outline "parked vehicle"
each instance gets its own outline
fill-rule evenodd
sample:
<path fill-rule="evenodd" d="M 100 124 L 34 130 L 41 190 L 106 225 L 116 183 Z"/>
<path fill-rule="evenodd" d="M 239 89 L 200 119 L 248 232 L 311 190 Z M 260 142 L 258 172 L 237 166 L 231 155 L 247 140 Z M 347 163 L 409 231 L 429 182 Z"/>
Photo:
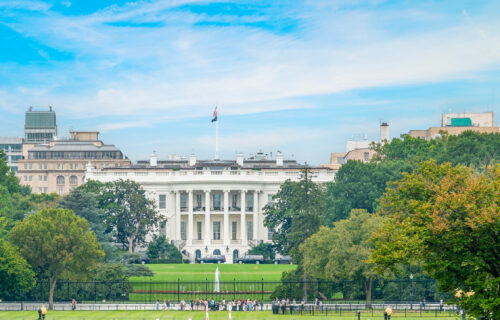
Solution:
<path fill-rule="evenodd" d="M 251 263 L 259 264 L 264 262 L 264 257 L 261 255 L 247 255 L 236 259 L 236 263 L 243 264 L 253 264 Z"/>
<path fill-rule="evenodd" d="M 196 262 L 199 263 L 203 264 L 206 263 L 225 263 L 226 261 L 225 256 L 223 255 L 209 255 L 204 257 L 198 258 L 196 258 Z"/>
<path fill-rule="evenodd" d="M 274 259 L 274 264 L 291 264 L 292 262 L 292 260 L 290 256 L 282 256 Z"/>

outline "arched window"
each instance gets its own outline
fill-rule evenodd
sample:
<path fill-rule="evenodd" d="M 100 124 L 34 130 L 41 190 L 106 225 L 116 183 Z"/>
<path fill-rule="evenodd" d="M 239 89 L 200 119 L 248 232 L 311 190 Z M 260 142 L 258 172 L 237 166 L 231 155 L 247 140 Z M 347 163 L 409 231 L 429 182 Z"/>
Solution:
<path fill-rule="evenodd" d="M 213 255 L 221 255 L 221 251 L 218 249 L 216 249 L 213 251 Z"/>
<path fill-rule="evenodd" d="M 238 258 L 239 253 L 238 250 L 234 250 L 233 253 L 233 263 L 235 263 Z"/>
<path fill-rule="evenodd" d="M 69 181 L 70 185 L 77 185 L 77 177 L 73 175 L 71 177 L 70 175 Z"/>
<path fill-rule="evenodd" d="M 199 249 L 195 251 L 195 256 L 197 259 L 201 258 L 201 252 Z"/>
<path fill-rule="evenodd" d="M 56 181 L 57 185 L 63 185 L 65 184 L 65 180 L 64 176 L 57 176 L 57 177 Z"/>

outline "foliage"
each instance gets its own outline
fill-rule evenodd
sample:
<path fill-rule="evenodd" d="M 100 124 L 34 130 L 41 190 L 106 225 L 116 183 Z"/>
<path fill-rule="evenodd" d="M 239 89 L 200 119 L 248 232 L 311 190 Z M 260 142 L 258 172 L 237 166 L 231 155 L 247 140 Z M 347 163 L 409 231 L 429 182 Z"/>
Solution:
<path fill-rule="evenodd" d="M 104 210 L 104 222 L 108 231 L 112 230 L 116 242 L 120 243 L 130 252 L 134 252 L 136 246 L 145 244 L 145 238 L 148 233 L 154 230 L 156 226 L 164 221 L 157 211 L 153 200 L 147 198 L 144 190 L 138 183 L 128 180 L 119 180 L 111 183 L 102 183 L 94 181 L 90 181 L 77 189 L 95 194 L 97 202 L 99 208 Z"/>
<path fill-rule="evenodd" d="M 364 163 L 360 161 L 350 160 L 340 168 L 335 178 L 335 182 L 327 184 L 326 196 L 326 213 L 322 224 L 333 227 L 333 223 L 347 218 L 352 209 L 364 209 L 372 213 L 378 211 L 378 201 L 384 192 L 388 182 L 397 180 L 403 177 L 403 172 L 411 172 L 413 169 L 413 165 L 406 161 L 397 160 L 391 161 Z"/>
<path fill-rule="evenodd" d="M 22 186 L 19 182 L 18 178 L 16 177 L 14 172 L 7 166 L 6 157 L 5 153 L 0 149 L 0 186 L 5 186 L 9 194 L 13 194 L 17 193 L 23 196 L 30 194 L 30 187 Z"/>
<path fill-rule="evenodd" d="M 94 266 L 92 273 L 91 281 L 123 281 L 127 279 L 127 275 L 126 274 L 124 265 L 120 264 L 107 264 L 101 263 Z"/>
<path fill-rule="evenodd" d="M 274 260 L 275 256 L 274 246 L 270 243 L 262 243 L 252 248 L 249 252 L 250 255 L 261 255 L 263 256 L 265 260 L 270 261 Z"/>
<path fill-rule="evenodd" d="M 324 196 L 323 186 L 312 182 L 310 178 L 310 171 L 304 170 L 302 179 L 298 182 L 286 181 L 281 185 L 280 190 L 273 198 L 274 201 L 265 206 L 264 211 L 265 218 L 264 225 L 268 228 L 273 231 L 272 241 L 275 248 L 281 255 L 291 255 L 295 262 L 300 262 L 301 258 L 298 246 L 306 239 L 317 231 L 320 225 L 324 211 Z"/>
<path fill-rule="evenodd" d="M 374 238 L 377 247 L 371 258 L 371 262 L 376 263 L 378 272 L 393 267 L 400 263 L 410 264 L 416 261 L 423 261 L 423 271 L 439 282 L 440 289 L 457 296 L 457 301 L 470 313 L 477 316 L 486 316 L 496 319 L 500 318 L 500 263 L 500 243 L 498 237 L 500 229 L 500 215 L 499 211 L 500 199 L 500 165 L 482 174 L 475 174 L 471 169 L 461 166 L 454 167 L 449 163 L 438 165 L 433 160 L 422 163 L 414 173 L 408 174 L 388 190 L 381 201 L 381 214 L 388 217 L 383 227 L 378 230 Z"/>
<path fill-rule="evenodd" d="M 182 263 L 182 255 L 176 246 L 168 242 L 168 240 L 163 236 L 154 236 L 152 241 L 149 242 L 148 247 L 147 254 L 150 259 L 167 259 L 173 263 Z"/>
<path fill-rule="evenodd" d="M 127 264 L 129 265 L 124 265 L 125 272 L 125 276 L 128 277 L 134 277 L 132 276 L 141 277 L 153 277 L 154 275 L 150 268 L 149 269 L 146 265 L 136 264 Z"/>
<path fill-rule="evenodd" d="M 351 211 L 350 218 L 336 222 L 334 228 L 321 227 L 319 231 L 306 240 L 300 247 L 303 257 L 303 267 L 306 274 L 316 278 L 328 280 L 353 280 L 364 288 L 367 306 L 371 305 L 371 297 L 373 281 L 377 275 L 372 270 L 372 266 L 365 261 L 369 258 L 373 246 L 369 241 L 372 233 L 379 228 L 382 223 L 383 217 L 368 213 L 366 210 L 356 209 Z"/>
<path fill-rule="evenodd" d="M 14 246 L 4 240 L 0 239 L 0 298 L 5 299 L 9 299 L 29 290 L 34 286 L 35 282 L 34 273 L 25 259 L 21 255 Z"/>
<path fill-rule="evenodd" d="M 53 293 L 58 279 L 65 274 L 70 277 L 88 274 L 94 264 L 103 258 L 104 254 L 97 241 L 94 233 L 89 231 L 89 226 L 86 220 L 75 215 L 72 211 L 63 209 L 44 209 L 20 222 L 10 232 L 9 239 L 19 247 L 20 252 L 33 267 L 38 267 L 42 269 L 50 284 L 49 303 L 51 309 L 53 302 Z"/>
<path fill-rule="evenodd" d="M 402 135 L 402 139 L 394 139 L 389 143 L 383 145 L 379 144 L 375 147 L 377 154 L 376 160 L 402 160 L 421 161 L 433 159 L 439 164 L 445 162 L 450 162 L 454 165 L 460 164 L 484 169 L 489 165 L 500 162 L 500 134 L 488 133 L 481 133 L 470 131 L 466 131 L 458 135 L 450 135 L 442 131 L 441 138 L 428 141 L 420 138 L 414 138 L 408 135 Z"/>
<path fill-rule="evenodd" d="M 99 242 L 109 242 L 110 240 L 109 234 L 112 230 L 102 222 L 105 221 L 104 210 L 98 207 L 97 196 L 93 193 L 89 192 L 82 188 L 76 188 L 67 195 L 58 200 L 57 207 L 72 210 L 77 215 L 87 220 L 90 226 L 90 229 L 94 231 Z"/>

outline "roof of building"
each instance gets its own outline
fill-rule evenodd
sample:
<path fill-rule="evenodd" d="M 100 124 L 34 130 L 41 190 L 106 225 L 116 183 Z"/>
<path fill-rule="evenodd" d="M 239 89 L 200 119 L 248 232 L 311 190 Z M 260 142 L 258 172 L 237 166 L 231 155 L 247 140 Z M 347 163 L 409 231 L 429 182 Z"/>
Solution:
<path fill-rule="evenodd" d="M 0 136 L 0 143 L 5 144 L 22 144 L 22 138 L 16 137 L 4 137 Z"/>
<path fill-rule="evenodd" d="M 91 143 L 87 142 L 76 141 L 74 142 L 65 141 L 63 142 L 59 142 L 53 146 L 45 144 L 39 144 L 30 149 L 29 152 L 48 151 L 121 151 L 113 145 L 107 145 L 97 146 Z"/>
<path fill-rule="evenodd" d="M 49 111 L 32 111 L 30 110 L 26 112 L 25 119 L 25 129 L 46 128 L 55 128 L 56 124 L 56 116 L 55 112 L 51 110 Z"/>
<path fill-rule="evenodd" d="M 133 169 L 179 169 L 194 170 L 198 168 L 229 168 L 252 169 L 302 169 L 308 167 L 312 169 L 326 169 L 328 168 L 317 167 L 313 167 L 298 163 L 296 160 L 283 160 L 283 166 L 278 166 L 275 160 L 244 160 L 243 167 L 239 165 L 236 160 L 198 160 L 197 158 L 195 166 L 189 166 L 189 160 L 158 160 L 156 166 L 151 166 L 149 160 L 140 160 L 135 164 L 129 167 L 123 167 L 118 169 L 132 168 Z"/>

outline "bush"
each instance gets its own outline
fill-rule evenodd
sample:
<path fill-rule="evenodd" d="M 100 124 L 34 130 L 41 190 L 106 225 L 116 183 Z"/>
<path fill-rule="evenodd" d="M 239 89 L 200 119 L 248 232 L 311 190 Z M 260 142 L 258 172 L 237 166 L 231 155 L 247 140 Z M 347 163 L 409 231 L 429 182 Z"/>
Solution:
<path fill-rule="evenodd" d="M 152 260 L 165 259 L 169 261 L 168 263 L 182 263 L 182 255 L 180 251 L 164 237 L 162 236 L 159 237 L 155 236 L 152 241 L 148 244 L 148 248 L 147 252 L 150 259 Z"/>
<path fill-rule="evenodd" d="M 146 266 L 144 265 L 130 264 L 125 266 L 125 276 L 128 277 L 136 276 L 139 277 L 153 277 L 154 273 Z"/>

